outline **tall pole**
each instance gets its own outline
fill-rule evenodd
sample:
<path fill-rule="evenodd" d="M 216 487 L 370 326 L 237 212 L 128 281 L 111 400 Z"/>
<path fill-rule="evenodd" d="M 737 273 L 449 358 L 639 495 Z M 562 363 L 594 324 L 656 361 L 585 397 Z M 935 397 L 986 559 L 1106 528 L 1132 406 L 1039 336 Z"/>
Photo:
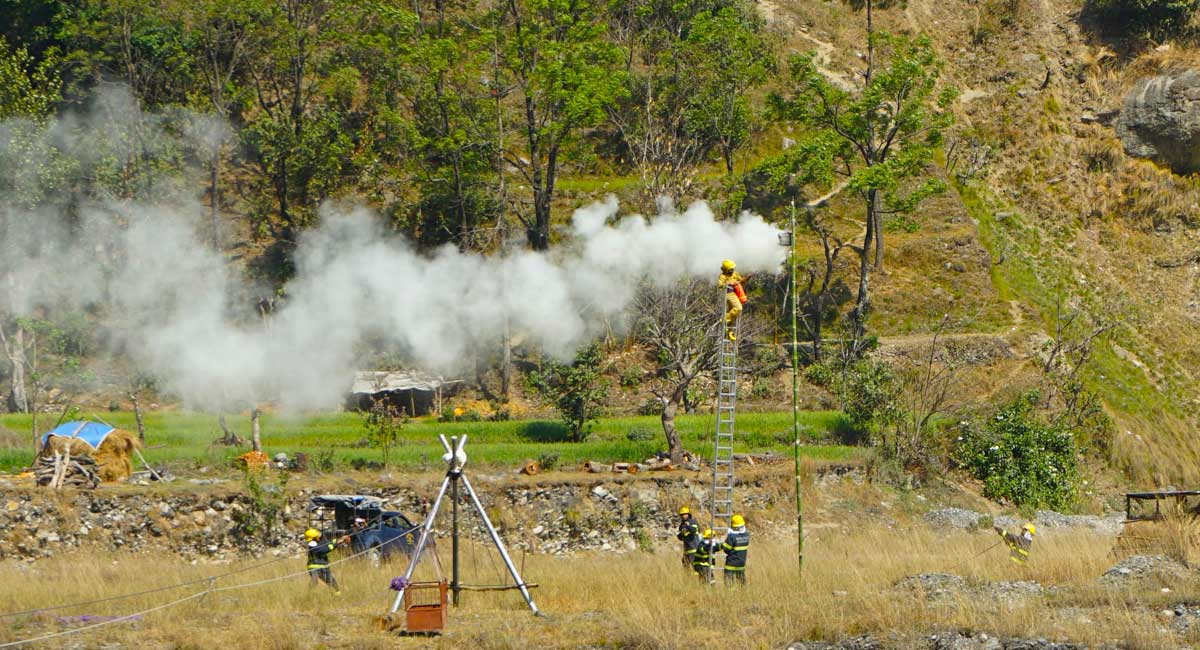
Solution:
<path fill-rule="evenodd" d="M 791 206 L 791 251 L 790 260 L 792 304 L 791 308 L 792 352 L 793 406 L 794 460 L 795 498 L 797 529 L 798 579 L 802 580 L 803 560 L 803 524 L 799 413 L 798 330 L 797 320 L 798 302 L 797 259 L 797 236 L 795 203 L 793 199 Z M 810 216 L 813 207 L 808 206 Z"/>
<path fill-rule="evenodd" d="M 458 490 L 458 477 L 454 476 L 451 485 L 452 517 L 452 579 L 451 584 L 453 605 L 458 608 L 460 596 L 459 553 L 459 534 L 458 503 L 459 499 Z M 457 445 L 456 437 L 452 437 L 453 444 Z"/>

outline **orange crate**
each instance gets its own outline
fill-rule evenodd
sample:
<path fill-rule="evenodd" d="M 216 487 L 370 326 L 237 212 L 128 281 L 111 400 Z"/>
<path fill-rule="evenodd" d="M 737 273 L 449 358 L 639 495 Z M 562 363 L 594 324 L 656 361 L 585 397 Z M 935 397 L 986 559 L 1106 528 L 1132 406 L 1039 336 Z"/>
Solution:
<path fill-rule="evenodd" d="M 410 633 L 439 633 L 447 626 L 448 586 L 446 579 L 435 582 L 414 582 L 405 590 L 404 603 L 406 614 L 406 631 Z"/>

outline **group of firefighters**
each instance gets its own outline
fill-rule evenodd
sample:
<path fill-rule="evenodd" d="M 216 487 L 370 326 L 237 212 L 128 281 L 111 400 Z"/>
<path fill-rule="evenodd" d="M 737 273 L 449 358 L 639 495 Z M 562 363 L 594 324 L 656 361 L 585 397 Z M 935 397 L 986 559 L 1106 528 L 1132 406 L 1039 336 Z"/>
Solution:
<path fill-rule="evenodd" d="M 734 514 L 730 521 L 731 526 L 723 542 L 715 539 L 714 531 L 710 528 L 701 529 L 687 506 L 683 506 L 679 511 L 680 522 L 676 537 L 683 543 L 683 564 L 694 572 L 704 584 L 715 584 L 714 570 L 716 566 L 717 554 L 722 552 L 726 555 L 723 570 L 724 581 L 728 583 L 745 584 L 747 559 L 749 546 L 749 534 L 746 529 L 744 517 L 739 514 Z"/>

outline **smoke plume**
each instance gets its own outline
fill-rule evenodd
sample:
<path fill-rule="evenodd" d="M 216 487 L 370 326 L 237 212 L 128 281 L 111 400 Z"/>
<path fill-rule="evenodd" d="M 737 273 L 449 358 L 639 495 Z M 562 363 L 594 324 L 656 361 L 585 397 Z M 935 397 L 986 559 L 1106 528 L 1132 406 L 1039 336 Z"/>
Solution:
<path fill-rule="evenodd" d="M 14 160 L 28 155 L 68 156 L 105 137 L 96 130 L 123 131 L 109 122 L 146 117 L 127 110 L 133 117 L 102 113 L 42 125 L 0 124 L 0 181 L 29 191 L 33 202 L 7 201 L 0 209 L 0 312 L 23 316 L 40 305 L 87 307 L 100 315 L 118 347 L 191 406 L 211 408 L 242 400 L 277 400 L 291 408 L 316 409 L 338 405 L 347 389 L 365 339 L 388 346 L 426 370 L 451 374 L 470 365 L 472 350 L 496 348 L 506 330 L 563 359 L 611 323 L 622 323 L 641 283 L 664 285 L 692 275 L 716 277 L 722 258 L 733 258 L 743 270 L 775 272 L 783 258 L 774 227 L 747 213 L 734 222 L 719 222 L 703 202 L 681 211 L 663 204 L 655 217 L 620 216 L 615 197 L 576 210 L 564 245 L 545 253 L 517 250 L 495 255 L 464 253 L 451 246 L 420 252 L 407 240 L 389 233 L 379 217 L 364 207 L 324 206 L 318 225 L 305 233 L 295 249 L 295 276 L 285 287 L 286 298 L 267 321 L 234 317 L 231 304 L 248 294 L 242 280 L 198 233 L 207 209 L 195 197 L 179 198 L 184 189 L 163 190 L 164 200 L 130 201 L 101 195 L 60 201 Z M 152 134 L 162 139 L 194 137 L 185 129 Z M 139 128 L 158 129 L 150 119 Z"/>

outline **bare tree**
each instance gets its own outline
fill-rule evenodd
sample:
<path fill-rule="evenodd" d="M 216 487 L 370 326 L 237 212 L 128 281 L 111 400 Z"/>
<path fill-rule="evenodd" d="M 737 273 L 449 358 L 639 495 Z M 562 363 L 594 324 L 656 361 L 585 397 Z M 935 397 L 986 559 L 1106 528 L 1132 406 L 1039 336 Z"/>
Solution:
<path fill-rule="evenodd" d="M 1090 323 L 1082 311 L 1066 304 L 1061 299 L 1055 306 L 1055 330 L 1053 338 L 1047 343 L 1045 360 L 1042 367 L 1045 402 L 1045 408 L 1054 409 L 1056 400 L 1061 405 L 1054 423 L 1076 431 L 1103 428 L 1107 419 L 1099 396 L 1084 386 L 1081 374 L 1091 359 L 1095 345 L 1120 323 L 1113 321 L 1100 320 Z"/>
<path fill-rule="evenodd" d="M 0 343 L 10 363 L 11 371 L 11 386 L 9 398 L 9 409 L 19 412 L 28 412 L 30 408 L 26 384 L 26 374 L 28 362 L 26 352 L 28 347 L 26 341 L 24 328 L 19 322 L 15 325 L 11 339 L 6 336 L 2 323 L 0 326 Z"/>
<path fill-rule="evenodd" d="M 813 360 L 819 362 L 823 359 L 823 326 L 828 317 L 827 311 L 838 303 L 849 299 L 849 291 L 843 280 L 838 279 L 836 271 L 838 258 L 842 250 L 849 246 L 835 235 L 829 225 L 817 217 L 815 211 L 809 210 L 806 214 L 805 225 L 817 235 L 822 247 L 822 258 L 809 260 L 803 267 L 807 280 L 802 293 L 798 288 L 796 297 L 800 321 L 808 334 L 813 347 Z M 844 293 L 845 297 L 839 301 L 837 293 Z"/>
<path fill-rule="evenodd" d="M 961 365 L 955 352 L 947 343 L 944 336 L 952 324 L 949 315 L 944 315 L 935 329 L 926 352 L 915 364 L 901 372 L 902 380 L 900 417 L 896 421 L 890 452 L 897 458 L 910 463 L 925 463 L 929 457 L 928 435 L 934 420 L 940 416 L 953 412 L 957 407 L 953 399 L 958 371 Z"/>
<path fill-rule="evenodd" d="M 666 287 L 644 286 L 635 301 L 637 338 L 661 361 L 656 373 L 659 378 L 651 390 L 662 406 L 661 421 L 673 463 L 682 462 L 683 448 L 675 423 L 679 407 L 687 404 L 687 392 L 693 381 L 702 374 L 715 371 L 718 366 L 718 344 L 724 332 L 722 318 L 723 296 L 714 284 L 700 279 L 688 279 Z M 753 321 L 743 314 L 743 323 L 738 343 L 739 349 L 746 349 L 754 334 Z"/>

